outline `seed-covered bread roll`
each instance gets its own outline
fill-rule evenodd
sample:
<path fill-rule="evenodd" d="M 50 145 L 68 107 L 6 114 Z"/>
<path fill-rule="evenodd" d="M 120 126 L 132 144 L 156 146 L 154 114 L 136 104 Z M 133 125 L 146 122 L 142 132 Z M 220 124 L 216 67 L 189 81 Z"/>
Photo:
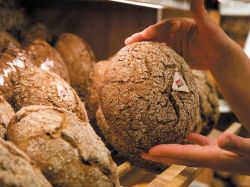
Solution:
<path fill-rule="evenodd" d="M 210 81 L 209 81 L 207 76 L 205 72 L 196 70 L 192 70 L 198 89 L 200 101 L 200 114 L 201 120 L 195 127 L 195 132 L 196 132 L 207 135 L 210 132 L 217 122 L 219 118 L 219 106 L 218 97 L 216 91 L 216 89 Z"/>
<path fill-rule="evenodd" d="M 67 33 L 65 33 L 60 35 L 58 40 L 56 44 L 56 49 L 59 51 L 68 67 L 72 87 L 76 90 L 81 99 L 84 101 L 86 100 L 86 97 L 89 93 L 89 87 L 91 83 L 90 76 L 91 73 L 93 72 L 94 64 L 96 60 L 94 55 L 91 49 L 87 43 L 84 40 L 77 36 L 73 34 Z"/>
<path fill-rule="evenodd" d="M 30 68 L 32 65 L 31 61 L 29 57 L 24 50 L 23 50 L 12 45 L 9 45 L 9 46 L 2 54 L 0 58 L 0 90 L 5 98 L 9 103 L 12 103 L 13 87 L 14 82 L 18 79 L 19 74 L 25 69 Z"/>
<path fill-rule="evenodd" d="M 10 142 L 5 141 L 0 139 L 0 186 L 5 187 L 14 187 L 12 186 L 19 187 L 52 187 L 50 184 L 42 174 L 40 170 L 34 164 L 29 158 L 29 157 L 20 150 L 13 144 Z"/>
<path fill-rule="evenodd" d="M 13 115 L 15 114 L 12 108 L 9 103 L 5 100 L 3 96 L 0 95 L 0 138 L 1 138 L 5 139 L 6 135 L 6 130 L 9 122 Z"/>
<path fill-rule="evenodd" d="M 106 137 L 115 149 L 132 162 L 137 165 L 151 169 L 152 165 L 148 164 L 140 158 L 142 152 L 146 152 L 153 146 L 159 144 L 174 143 L 178 143 L 182 142 L 186 135 L 193 131 L 194 125 L 199 121 L 199 97 L 196 85 L 189 68 L 183 59 L 171 49 L 164 44 L 149 42 L 140 42 L 127 46 L 122 49 L 113 57 L 111 62 L 105 72 L 100 90 L 100 109 L 97 114 L 99 126 Z M 105 120 L 99 120 L 101 118 Z M 106 121 L 106 123 L 101 122 Z"/>
<path fill-rule="evenodd" d="M 47 26 L 41 22 L 36 22 L 27 26 L 25 29 L 21 30 L 21 35 L 20 33 L 21 40 L 23 45 L 26 46 L 33 42 L 35 39 L 39 39 L 44 40 L 50 43 L 52 42 L 53 37 L 49 32 Z"/>
<path fill-rule="evenodd" d="M 15 107 L 16 110 L 20 110 L 23 107 L 31 105 L 43 105 L 60 107 L 73 112 L 80 118 L 84 120 L 88 119 L 86 111 L 84 106 L 80 99 L 76 93 L 71 86 L 57 75 L 51 72 L 44 72 L 37 68 L 31 68 L 33 69 L 28 69 L 20 74 L 19 79 L 15 83 L 14 93 Z"/>
<path fill-rule="evenodd" d="M 87 97 L 86 98 L 86 106 L 89 118 L 91 119 L 89 120 L 93 120 L 95 119 L 97 110 L 100 103 L 99 98 L 99 90 L 102 82 L 102 78 L 105 71 L 107 67 L 110 62 L 109 60 L 105 60 L 101 61 L 97 62 L 99 63 L 94 64 L 94 68 L 93 73 L 90 74 L 91 84 L 89 88 L 89 93 Z"/>
<path fill-rule="evenodd" d="M 67 67 L 64 61 L 58 51 L 49 44 L 44 40 L 40 39 L 34 39 L 26 49 L 27 52 L 30 56 L 34 65 L 40 68 L 41 70 L 46 71 L 50 71 L 55 73 L 65 80 L 65 81 L 70 82 L 69 79 L 69 75 Z"/>
<path fill-rule="evenodd" d="M 21 149 L 29 155 L 31 159 L 33 159 L 41 169 L 46 178 L 55 186 L 74 187 L 109 187 L 119 186 L 116 164 L 112 160 L 110 153 L 87 121 L 80 120 L 77 116 L 72 113 L 60 108 L 44 106 L 29 106 L 18 111 L 11 121 L 8 128 L 8 138 L 16 144 Z"/>
<path fill-rule="evenodd" d="M 9 44 L 15 45 L 17 47 L 21 47 L 20 43 L 16 40 L 16 38 L 9 33 L 7 32 L 2 31 L 1 33 L 0 31 L 0 53 L 1 53 L 6 49 L 8 48 Z"/>

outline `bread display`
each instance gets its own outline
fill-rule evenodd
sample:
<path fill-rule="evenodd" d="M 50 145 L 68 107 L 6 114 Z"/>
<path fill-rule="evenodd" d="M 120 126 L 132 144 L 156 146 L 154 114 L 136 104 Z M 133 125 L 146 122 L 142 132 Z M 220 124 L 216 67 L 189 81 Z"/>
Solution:
<path fill-rule="evenodd" d="M 31 105 L 41 105 L 54 106 L 66 109 L 73 112 L 80 118 L 84 120 L 88 119 L 84 106 L 76 93 L 68 83 L 62 79 L 57 75 L 51 72 L 44 72 L 37 68 L 31 68 L 33 69 L 28 69 L 20 74 L 19 79 L 15 83 L 14 93 L 15 109 L 19 110 L 23 107 Z"/>
<path fill-rule="evenodd" d="M 31 58 L 33 63 L 42 70 L 45 71 L 50 71 L 55 73 L 65 80 L 65 81 L 70 82 L 69 79 L 69 75 L 67 67 L 59 52 L 44 40 L 40 39 L 34 39 L 26 49 L 27 53 L 29 54 Z"/>
<path fill-rule="evenodd" d="M 32 65 L 31 61 L 29 57 L 24 50 L 21 49 L 13 45 L 9 45 L 9 47 L 1 54 L 0 61 L 0 90 L 5 98 L 9 103 L 12 103 L 12 100 L 14 83 L 18 78 L 19 74 L 25 69 L 30 68 Z"/>
<path fill-rule="evenodd" d="M 219 118 L 219 104 L 218 97 L 216 91 L 216 89 L 210 81 L 209 81 L 207 76 L 205 72 L 196 70 L 192 70 L 198 89 L 200 101 L 200 113 L 201 121 L 197 124 L 195 128 L 195 132 L 196 132 L 207 135 L 210 132 L 217 122 Z"/>
<path fill-rule="evenodd" d="M 12 108 L 9 103 L 5 100 L 3 96 L 0 96 L 0 138 L 1 138 L 5 139 L 6 135 L 6 131 L 8 124 L 10 120 L 14 114 L 14 112 Z"/>
<path fill-rule="evenodd" d="M 21 40 L 23 45 L 26 46 L 33 42 L 35 39 L 39 39 L 47 41 L 49 43 L 51 43 L 53 38 L 53 37 L 49 32 L 47 26 L 41 22 L 34 22 L 36 23 L 32 23 L 25 28 L 21 30 L 21 35 L 20 33 Z"/>
<path fill-rule="evenodd" d="M 88 94 L 89 94 L 88 90 L 91 83 L 90 76 L 90 75 L 93 71 L 95 60 L 96 62 L 95 57 L 91 49 L 85 41 L 79 37 L 73 34 L 67 33 L 65 33 L 60 35 L 58 40 L 56 44 L 56 49 L 59 51 L 68 67 L 72 87 L 75 89 L 82 100 L 85 101 Z"/>
<path fill-rule="evenodd" d="M 199 122 L 199 97 L 196 85 L 191 72 L 184 60 L 171 49 L 164 44 L 149 42 L 139 42 L 122 48 L 112 59 L 103 76 L 103 81 L 100 90 L 100 108 L 97 114 L 99 126 L 105 136 L 115 149 L 133 163 L 143 167 L 147 167 L 147 161 L 141 161 L 141 152 L 146 152 L 153 146 L 158 144 L 175 143 L 179 143 L 194 129 L 194 125 Z"/>
<path fill-rule="evenodd" d="M 0 31 L 0 53 L 1 53 L 6 49 L 7 49 L 10 43 L 13 45 L 18 46 L 16 47 L 21 47 L 20 43 L 15 39 L 15 37 L 10 34 L 10 33 L 2 31 L 1 33 Z"/>
<path fill-rule="evenodd" d="M 54 186 L 71 187 L 108 187 L 119 186 L 116 165 L 112 160 L 110 153 L 87 121 L 80 120 L 77 116 L 72 113 L 60 108 L 45 106 L 30 106 L 24 108 L 17 112 L 10 122 L 7 135 L 9 140 L 15 143 L 18 147 L 29 155 L 38 165 L 46 177 Z"/>
<path fill-rule="evenodd" d="M 0 186 L 3 187 L 14 187 L 12 186 L 19 187 L 52 187 L 50 184 L 42 174 L 40 170 L 34 164 L 29 158 L 27 155 L 26 155 L 13 144 L 9 142 L 0 139 Z"/>

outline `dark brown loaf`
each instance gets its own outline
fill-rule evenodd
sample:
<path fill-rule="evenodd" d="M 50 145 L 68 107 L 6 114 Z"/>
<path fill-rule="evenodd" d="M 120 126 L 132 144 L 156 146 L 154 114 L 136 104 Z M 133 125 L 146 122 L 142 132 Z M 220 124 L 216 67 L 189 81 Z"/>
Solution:
<path fill-rule="evenodd" d="M 58 40 L 56 44 L 56 49 L 59 51 L 68 67 L 72 87 L 76 90 L 81 99 L 84 101 L 86 100 L 86 96 L 89 94 L 88 92 L 90 84 L 91 84 L 90 75 L 93 71 L 95 61 L 96 61 L 95 57 L 91 49 L 85 41 L 79 37 L 73 34 L 69 33 L 65 33 L 60 35 Z"/>
<path fill-rule="evenodd" d="M 19 79 L 15 83 L 14 93 L 15 107 L 16 110 L 20 110 L 23 107 L 31 105 L 43 105 L 60 107 L 73 112 L 80 118 L 84 120 L 88 119 L 86 111 L 84 106 L 80 99 L 76 93 L 71 86 L 57 75 L 51 72 L 44 72 L 37 68 L 31 68 L 33 69 L 28 69 L 24 71 L 20 74 Z"/>
<path fill-rule="evenodd" d="M 6 132 L 8 124 L 13 115 L 15 114 L 12 108 L 9 103 L 5 100 L 3 96 L 0 96 L 0 138 L 1 138 L 5 139 L 6 135 Z"/>
<path fill-rule="evenodd" d="M 34 65 L 44 71 L 50 71 L 55 73 L 65 80 L 65 81 L 70 82 L 69 77 L 69 75 L 67 67 L 64 61 L 58 51 L 49 44 L 44 40 L 40 39 L 34 39 L 26 49 L 27 52 L 30 56 Z"/>
<path fill-rule="evenodd" d="M 158 144 L 175 143 L 179 143 L 193 130 L 194 126 L 199 120 L 199 97 L 196 85 L 189 68 L 182 58 L 164 44 L 149 42 L 140 42 L 125 47 L 118 52 L 112 60 L 104 74 L 102 85 L 100 89 L 100 102 L 101 100 L 100 110 L 97 114 L 98 118 L 102 115 L 106 122 L 106 125 L 100 124 L 99 125 L 106 137 L 116 150 L 133 162 L 133 163 L 146 168 L 148 164 L 142 164 L 140 156 L 142 152 L 147 152 L 153 146 Z"/>
<path fill-rule="evenodd" d="M 86 101 L 85 101 L 88 114 L 90 120 L 95 120 L 98 107 L 100 103 L 99 96 L 99 90 L 102 82 L 102 78 L 105 71 L 107 67 L 110 62 L 109 60 L 105 60 L 101 61 L 97 62 L 99 63 L 94 64 L 94 68 L 93 73 L 90 74 L 91 84 L 89 88 L 89 93 L 86 98 Z"/>
<path fill-rule="evenodd" d="M 44 174 L 51 183 L 56 186 L 69 187 L 108 187 L 119 186 L 116 165 L 112 160 L 110 153 L 96 134 L 88 122 L 79 119 L 74 114 L 67 111 L 66 110 L 53 107 L 37 106 L 30 106 L 18 111 L 11 121 L 8 128 L 8 138 L 16 144 L 21 149 L 29 155 L 39 166 Z"/>
<path fill-rule="evenodd" d="M 200 101 L 200 114 L 201 120 L 195 127 L 195 132 L 204 134 L 205 135 L 209 133 L 215 125 L 217 122 L 219 118 L 219 103 L 217 94 L 216 89 L 213 85 L 209 80 L 205 72 L 196 70 L 192 70 L 198 89 Z"/>
<path fill-rule="evenodd" d="M 31 61 L 29 57 L 24 50 L 23 50 L 12 45 L 9 45 L 8 49 L 5 50 L 2 54 L 0 58 L 0 90 L 5 98 L 9 103 L 12 103 L 13 89 L 14 83 L 18 78 L 19 74 L 25 69 L 30 68 L 32 65 Z"/>
<path fill-rule="evenodd" d="M 46 179 L 42 174 L 41 172 L 28 157 L 27 155 L 26 155 L 13 144 L 10 142 L 5 141 L 0 139 L 0 186 L 3 187 L 14 187 L 12 186 L 19 187 L 52 187 Z"/>
<path fill-rule="evenodd" d="M 52 40 L 53 36 L 49 33 L 47 26 L 41 22 L 36 22 L 29 25 L 21 31 L 21 40 L 23 45 L 26 46 L 33 42 L 35 39 L 39 39 L 44 40 L 50 43 L 52 42 Z"/>
<path fill-rule="evenodd" d="M 2 31 L 1 33 L 0 31 L 0 52 L 1 54 L 4 50 L 8 48 L 9 44 L 15 45 L 17 47 L 21 47 L 20 43 L 15 39 L 15 37 L 10 34 L 10 33 Z"/>

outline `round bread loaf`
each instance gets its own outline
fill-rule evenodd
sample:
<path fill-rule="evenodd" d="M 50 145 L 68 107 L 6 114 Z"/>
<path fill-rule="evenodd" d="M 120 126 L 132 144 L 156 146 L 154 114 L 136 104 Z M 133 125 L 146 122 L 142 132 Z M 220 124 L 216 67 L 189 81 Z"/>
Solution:
<path fill-rule="evenodd" d="M 40 170 L 34 164 L 29 158 L 27 155 L 26 155 L 13 144 L 10 142 L 5 141 L 0 139 L 0 186 L 3 187 L 52 187 L 50 184 L 42 174 Z"/>
<path fill-rule="evenodd" d="M 18 48 L 13 45 L 9 45 L 9 46 L 2 54 L 0 58 L 0 90 L 7 101 L 12 104 L 13 87 L 13 83 L 17 80 L 19 75 L 23 70 L 31 67 L 32 65 L 31 61 L 29 57 L 23 49 Z"/>
<path fill-rule="evenodd" d="M 92 73 L 90 74 L 91 84 L 89 88 L 89 94 L 87 95 L 85 103 L 86 103 L 86 107 L 88 115 L 90 119 L 91 120 L 95 120 L 98 107 L 100 103 L 99 98 L 99 90 L 102 82 L 102 78 L 105 71 L 107 67 L 110 62 L 109 60 L 105 60 L 101 61 L 97 62 L 99 63 L 94 64 L 94 69 Z"/>
<path fill-rule="evenodd" d="M 50 43 L 52 42 L 53 37 L 49 32 L 47 26 L 41 22 L 36 22 L 29 25 L 21 31 L 20 35 L 21 39 L 23 45 L 26 46 L 33 42 L 33 40 L 38 39 L 44 40 Z"/>
<path fill-rule="evenodd" d="M 41 169 L 46 178 L 55 186 L 74 187 L 109 187 L 119 186 L 116 164 L 112 160 L 110 153 L 101 140 L 96 134 L 88 122 L 79 119 L 72 113 L 60 108 L 44 106 L 29 106 L 18 111 L 9 124 L 7 136 L 13 142 L 33 159 Z"/>
<path fill-rule="evenodd" d="M 5 139 L 6 135 L 6 130 L 9 122 L 13 115 L 15 114 L 12 108 L 9 103 L 5 100 L 3 96 L 0 96 L 0 138 L 1 138 Z"/>
<path fill-rule="evenodd" d="M 73 34 L 69 33 L 64 33 L 60 35 L 55 47 L 59 51 L 68 67 L 72 87 L 74 88 L 82 100 L 85 102 L 86 98 L 89 93 L 89 87 L 91 84 L 90 74 L 93 72 L 94 64 L 96 60 L 94 55 L 91 49 L 87 43 L 84 40 L 77 36 Z"/>
<path fill-rule="evenodd" d="M 40 39 L 34 39 L 26 49 L 27 52 L 30 56 L 34 65 L 40 68 L 41 70 L 46 71 L 50 71 L 55 73 L 65 80 L 65 81 L 70 82 L 69 79 L 69 75 L 67 67 L 58 51 L 50 45 L 44 40 Z"/>
<path fill-rule="evenodd" d="M 37 68 L 32 68 L 24 71 L 20 74 L 19 79 L 15 82 L 14 93 L 14 101 L 15 101 L 14 105 L 16 110 L 20 110 L 23 107 L 31 105 L 43 105 L 60 107 L 70 111 L 76 114 L 80 118 L 84 120 L 88 119 L 86 111 L 84 106 L 80 99 L 76 93 L 71 86 L 57 75 L 51 72 L 44 72 Z"/>
<path fill-rule="evenodd" d="M 195 132 L 197 132 L 206 135 L 210 132 L 217 122 L 219 118 L 220 113 L 219 112 L 219 104 L 216 89 L 210 81 L 209 81 L 207 76 L 205 72 L 196 70 L 192 70 L 198 89 L 200 101 L 200 115 L 201 119 L 199 123 L 195 126 Z"/>
<path fill-rule="evenodd" d="M 20 43 L 16 40 L 14 36 L 13 36 L 7 32 L 2 31 L 1 33 L 0 31 L 0 53 L 1 53 L 6 49 L 7 49 L 10 43 L 13 45 L 15 45 L 17 47 L 21 47 Z"/>
<path fill-rule="evenodd" d="M 141 152 L 146 152 L 153 146 L 159 144 L 174 143 L 178 143 L 182 142 L 186 135 L 193 131 L 194 125 L 199 121 L 199 97 L 196 85 L 189 68 L 185 62 L 179 55 L 162 43 L 146 42 L 140 42 L 125 47 L 118 52 L 112 59 L 112 61 L 104 73 L 102 85 L 100 89 L 100 109 L 97 114 L 98 118 L 103 118 L 104 120 L 98 120 L 99 126 L 108 140 L 116 150 L 135 164 L 150 169 L 151 165 L 147 166 L 147 161 L 140 161 Z M 105 120 L 106 124 L 101 122 Z"/>

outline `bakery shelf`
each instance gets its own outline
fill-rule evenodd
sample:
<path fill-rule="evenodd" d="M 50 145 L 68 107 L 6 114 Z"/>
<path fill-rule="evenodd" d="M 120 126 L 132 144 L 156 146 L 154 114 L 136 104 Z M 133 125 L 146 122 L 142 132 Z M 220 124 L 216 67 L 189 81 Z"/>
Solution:
<path fill-rule="evenodd" d="M 148 172 L 144 170 L 134 166 L 130 162 L 126 161 L 118 166 L 118 172 L 122 186 L 127 187 L 125 186 L 142 187 L 186 187 L 190 185 L 195 179 L 200 174 L 206 169 L 204 168 L 200 168 L 190 167 L 178 165 L 172 165 L 160 174 L 156 174 Z M 237 134 L 241 128 L 241 124 L 237 122 L 234 122 L 223 132 Z M 218 130 L 213 129 L 211 133 L 207 137 L 213 138 L 217 138 L 222 132 Z"/>

